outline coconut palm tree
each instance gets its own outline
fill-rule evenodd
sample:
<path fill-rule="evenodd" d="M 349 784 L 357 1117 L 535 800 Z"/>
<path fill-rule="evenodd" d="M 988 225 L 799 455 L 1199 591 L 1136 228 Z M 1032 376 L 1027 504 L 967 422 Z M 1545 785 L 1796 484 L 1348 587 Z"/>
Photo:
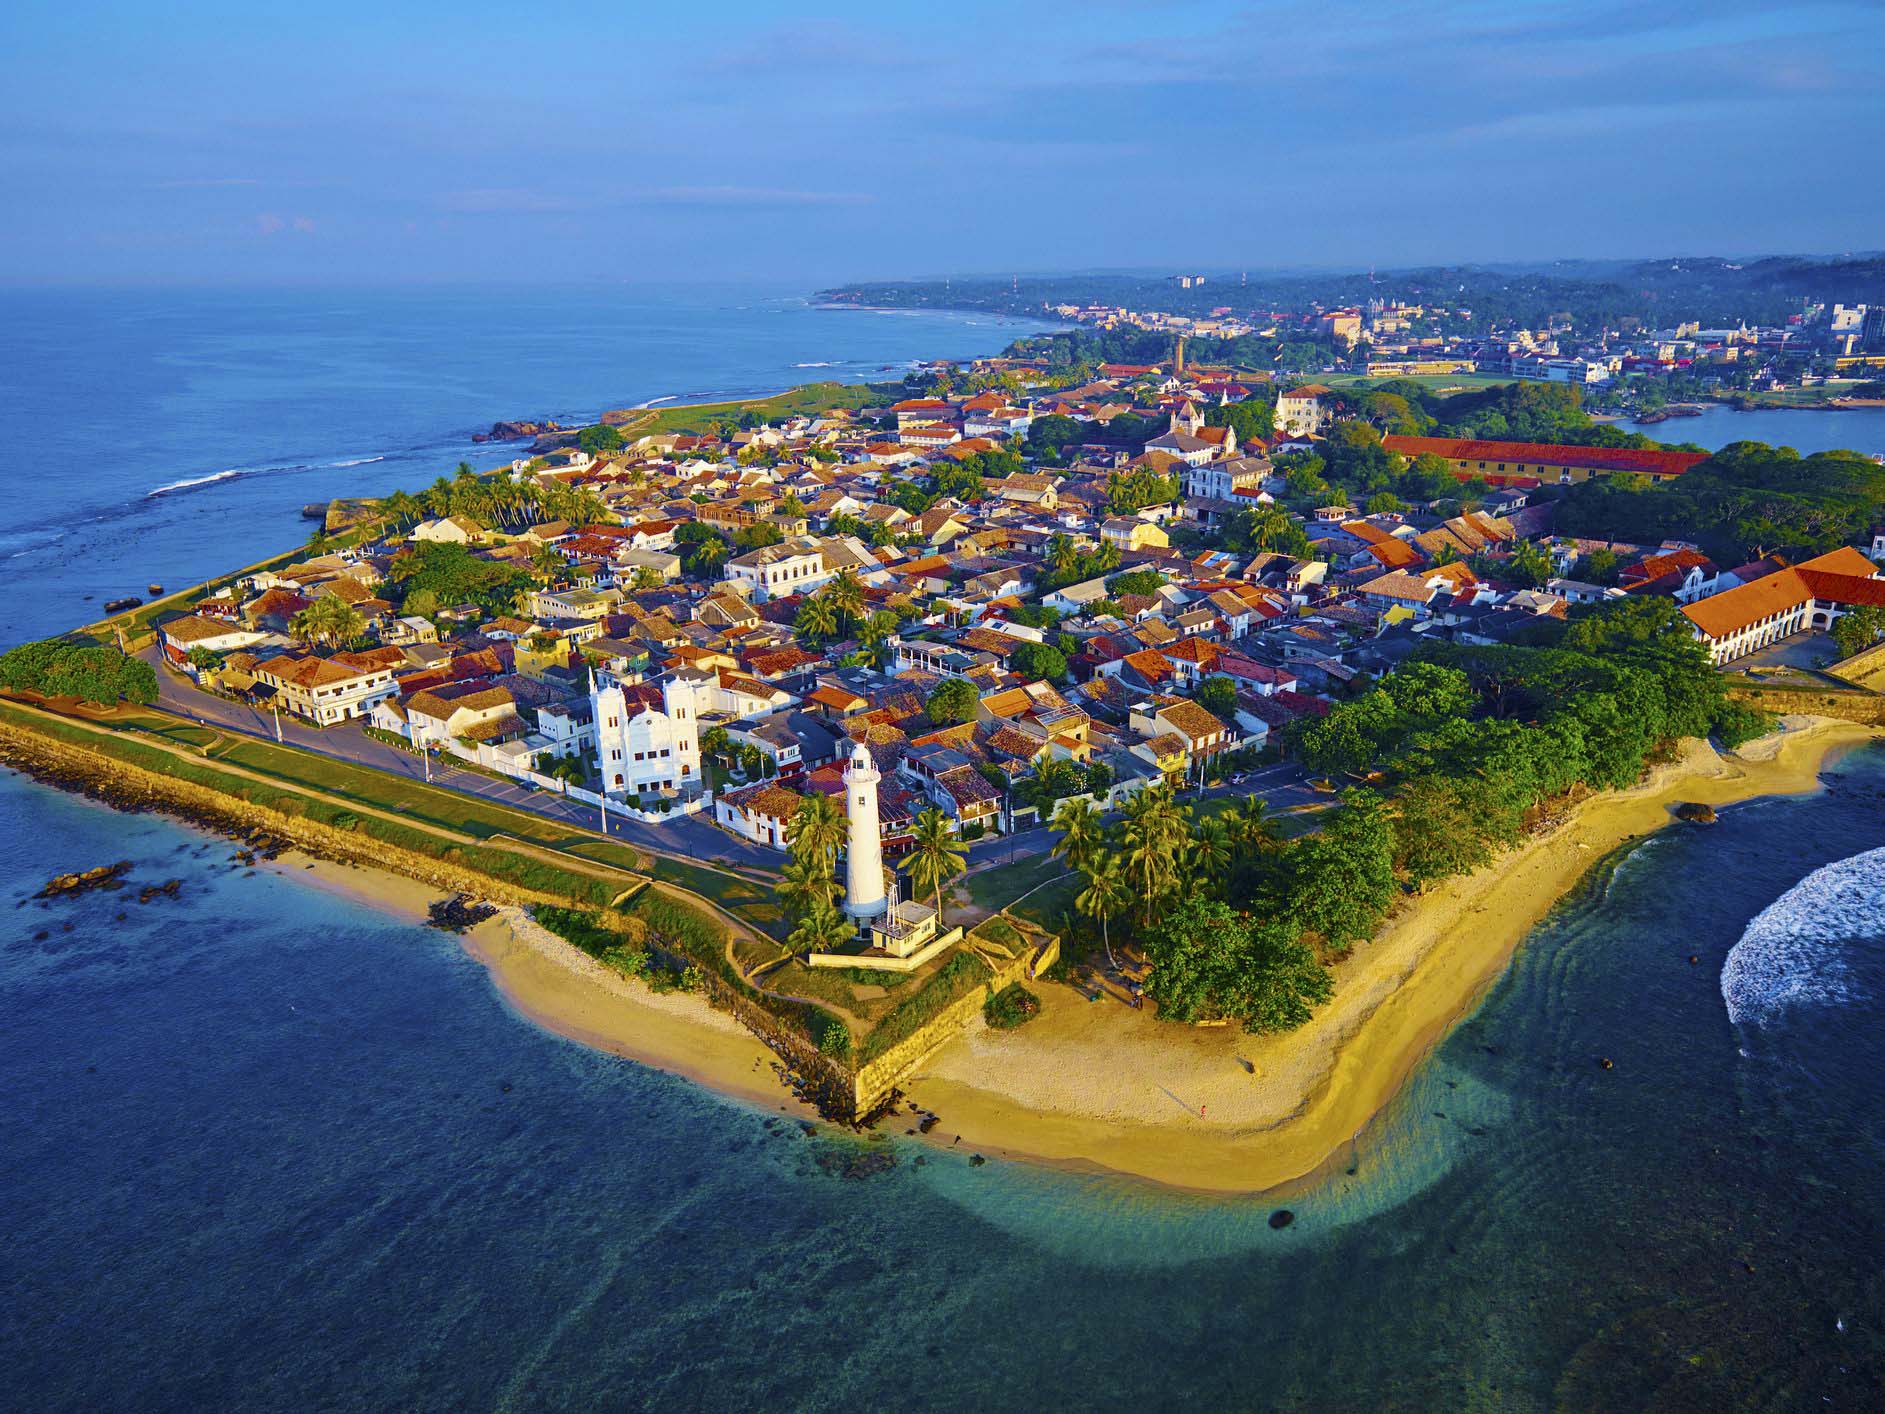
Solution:
<path fill-rule="evenodd" d="M 835 887 L 834 875 L 828 870 L 821 869 L 815 860 L 792 858 L 782 869 L 778 895 L 793 917 L 802 917 L 819 905 L 831 903 Z"/>
<path fill-rule="evenodd" d="M 1068 797 L 1059 801 L 1051 820 L 1052 827 L 1062 833 L 1053 846 L 1051 853 L 1075 870 L 1083 870 L 1104 839 L 1105 829 L 1102 813 L 1090 800 Z"/>
<path fill-rule="evenodd" d="M 831 951 L 849 941 L 857 932 L 856 925 L 827 900 L 818 900 L 800 919 L 788 938 L 789 945 L 798 951 L 809 952 Z"/>
<path fill-rule="evenodd" d="M 726 540 L 716 535 L 695 542 L 688 556 L 690 571 L 705 578 L 716 571 L 731 554 L 731 548 Z"/>
<path fill-rule="evenodd" d="M 361 614 L 343 600 L 331 593 L 318 596 L 293 617 L 290 625 L 291 631 L 305 643 L 324 643 L 336 647 L 356 639 L 364 632 L 365 622 Z"/>
<path fill-rule="evenodd" d="M 896 615 L 887 611 L 880 610 L 873 613 L 860 625 L 859 635 L 864 655 L 874 668 L 884 668 L 889 657 L 888 640 L 898 629 L 899 621 Z"/>
<path fill-rule="evenodd" d="M 409 527 L 423 517 L 424 509 L 417 498 L 402 490 L 397 490 L 380 501 L 379 508 L 393 526 L 402 529 Z"/>
<path fill-rule="evenodd" d="M 1234 847 L 1240 852 L 1268 852 L 1276 847 L 1278 840 L 1275 824 L 1269 815 L 1266 803 L 1260 796 L 1241 797 L 1225 818 Z"/>
<path fill-rule="evenodd" d="M 1209 885 L 1214 893 L 1218 891 L 1234 854 L 1234 849 L 1229 829 L 1224 821 L 1214 819 L 1202 823 L 1192 836 L 1186 860 L 1196 880 Z"/>
<path fill-rule="evenodd" d="M 568 567 L 568 560 L 551 546 L 542 545 L 532 552 L 529 564 L 533 579 L 541 585 L 551 585 Z"/>
<path fill-rule="evenodd" d="M 445 517 L 452 513 L 454 492 L 452 482 L 441 475 L 420 497 L 427 511 L 435 518 Z"/>
<path fill-rule="evenodd" d="M 838 615 L 842 626 L 848 631 L 859 615 L 865 599 L 863 586 L 853 570 L 846 569 L 839 572 L 825 591 Z"/>
<path fill-rule="evenodd" d="M 848 834 L 848 821 L 835 802 L 827 796 L 814 794 L 805 798 L 787 826 L 787 835 L 793 858 L 813 862 L 828 875 L 834 872 L 839 851 L 845 844 Z"/>
<path fill-rule="evenodd" d="M 812 644 L 821 644 L 835 636 L 838 629 L 838 617 L 834 603 L 826 595 L 813 595 L 805 600 L 795 617 L 794 626 L 801 638 Z"/>
<path fill-rule="evenodd" d="M 963 872 L 967 844 L 959 840 L 951 830 L 947 819 L 938 808 L 930 807 L 916 817 L 912 829 L 913 848 L 904 861 L 904 867 L 918 891 L 929 891 L 933 893 L 938 930 L 942 927 L 941 884 Z"/>
<path fill-rule="evenodd" d="M 1086 887 L 1075 897 L 1074 906 L 1083 915 L 1100 923 L 1109 966 L 1116 968 L 1116 962 L 1110 948 L 1110 919 L 1124 911 L 1132 898 L 1126 881 L 1124 868 L 1118 855 L 1110 853 L 1096 853 L 1088 862 L 1083 871 Z"/>
<path fill-rule="evenodd" d="M 1125 878 L 1140 903 L 1141 921 L 1148 926 L 1155 910 L 1179 885 L 1181 864 L 1188 835 L 1185 810 L 1174 804 L 1169 786 L 1154 786 L 1140 792 L 1127 804 L 1121 846 Z"/>

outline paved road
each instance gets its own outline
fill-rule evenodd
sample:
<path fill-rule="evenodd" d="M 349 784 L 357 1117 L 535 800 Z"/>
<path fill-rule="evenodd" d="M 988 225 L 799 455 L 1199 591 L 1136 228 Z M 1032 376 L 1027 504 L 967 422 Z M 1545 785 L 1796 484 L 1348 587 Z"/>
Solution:
<path fill-rule="evenodd" d="M 777 871 L 783 855 L 734 836 L 699 816 L 681 817 L 656 826 L 610 814 L 608 835 L 652 852 L 699 861 Z M 413 754 L 367 735 L 357 721 L 319 729 L 285 714 L 279 717 L 280 740 L 318 754 L 410 778 L 426 779 L 426 764 Z M 160 707 L 174 715 L 266 740 L 276 740 L 276 714 L 208 693 L 166 667 L 155 647 L 140 655 L 157 670 Z M 600 833 L 600 810 L 562 796 L 460 768 L 435 758 L 430 770 L 430 782 Z M 1310 789 L 1299 766 L 1280 763 L 1247 773 L 1242 783 L 1184 792 L 1187 800 L 1235 795 L 1259 795 L 1275 811 L 1328 800 Z M 972 869 L 1046 852 L 1054 833 L 1044 825 L 972 843 L 965 858 Z"/>
<path fill-rule="evenodd" d="M 780 855 L 731 835 L 697 816 L 682 817 L 657 826 L 610 814 L 608 835 L 649 851 L 700 861 L 777 870 Z M 281 741 L 335 759 L 417 779 L 426 779 L 426 765 L 418 756 L 369 736 L 356 721 L 320 729 L 283 714 L 279 719 Z M 551 792 L 465 770 L 435 757 L 430 768 L 430 782 L 600 833 L 600 810 Z M 267 740 L 276 740 L 276 714 L 208 693 L 163 666 L 152 649 L 141 655 L 158 670 L 159 706 L 177 716 Z"/>

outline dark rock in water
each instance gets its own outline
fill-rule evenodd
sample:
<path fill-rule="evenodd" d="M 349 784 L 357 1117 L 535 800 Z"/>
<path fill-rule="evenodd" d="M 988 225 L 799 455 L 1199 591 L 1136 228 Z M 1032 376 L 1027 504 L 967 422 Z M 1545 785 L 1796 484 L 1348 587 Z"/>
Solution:
<path fill-rule="evenodd" d="M 469 895 L 461 893 L 447 899 L 434 902 L 428 908 L 429 926 L 450 931 L 461 932 L 496 915 L 497 909 L 490 905 L 474 901 Z"/>
<path fill-rule="evenodd" d="M 1694 824 L 1712 824 L 1717 822 L 1719 816 L 1713 807 L 1704 803 L 1685 802 L 1677 806 L 1674 813 L 1678 819 Z"/>
<path fill-rule="evenodd" d="M 821 1170 L 850 1181 L 860 1181 L 887 1173 L 896 1167 L 895 1151 L 885 1146 L 865 1149 L 842 1145 L 833 1145 L 820 1150 L 814 1159 Z"/>
<path fill-rule="evenodd" d="M 109 886 L 127 874 L 132 866 L 130 861 L 120 861 L 110 865 L 100 866 L 78 873 L 63 874 L 48 882 L 34 898 L 51 898 L 71 895 Z"/>
<path fill-rule="evenodd" d="M 1280 1230 L 1286 1228 L 1292 1224 L 1295 1216 L 1291 1210 L 1279 1209 L 1271 1213 L 1267 1224 L 1274 1230 Z"/>
<path fill-rule="evenodd" d="M 1602 1057 L 1599 1062 L 1600 1068 L 1607 1071 L 1613 1069 L 1613 1061 L 1608 1057 Z"/>
<path fill-rule="evenodd" d="M 970 1163 L 972 1167 L 979 1167 L 988 1163 L 984 1155 L 976 1154 L 971 1157 Z"/>
<path fill-rule="evenodd" d="M 919 1121 L 918 1130 L 923 1134 L 927 1134 L 936 1127 L 939 1122 L 939 1116 L 932 1114 L 927 1114 Z"/>

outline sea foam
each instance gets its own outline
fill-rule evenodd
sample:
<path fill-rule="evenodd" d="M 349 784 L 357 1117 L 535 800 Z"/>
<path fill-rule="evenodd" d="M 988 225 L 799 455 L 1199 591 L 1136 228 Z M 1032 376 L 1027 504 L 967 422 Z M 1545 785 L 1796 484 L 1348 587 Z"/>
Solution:
<path fill-rule="evenodd" d="M 1853 984 L 1844 945 L 1856 939 L 1885 936 L 1885 848 L 1879 848 L 1822 867 L 1770 904 L 1752 921 L 1727 956 L 1721 975 L 1721 990 L 1733 1023 L 1764 1023 L 1797 1005 L 1836 1005 L 1853 1000 Z"/>

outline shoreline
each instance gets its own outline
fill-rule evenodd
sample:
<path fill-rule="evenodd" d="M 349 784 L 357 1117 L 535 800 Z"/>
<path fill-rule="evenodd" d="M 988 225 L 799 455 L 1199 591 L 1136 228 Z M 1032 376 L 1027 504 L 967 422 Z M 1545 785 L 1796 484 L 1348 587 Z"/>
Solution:
<path fill-rule="evenodd" d="M 603 965 L 532 920 L 520 906 L 501 903 L 495 916 L 456 935 L 463 952 L 481 965 L 506 1008 L 539 1028 L 570 1041 L 686 1079 L 722 1095 L 806 1120 L 819 1120 L 816 1109 L 797 1098 L 781 1079 L 778 1057 L 731 1015 L 714 1009 L 702 995 L 678 992 L 660 993 Z M 271 866 L 288 877 L 418 926 L 428 923 L 427 908 L 440 894 L 427 884 L 366 865 L 339 863 L 290 849 Z"/>
<path fill-rule="evenodd" d="M 1335 965 L 1336 993 L 1309 1024 L 1293 1032 L 1258 1038 L 1234 1030 L 1168 1027 L 1113 1002 L 1088 1003 L 1066 988 L 1043 989 L 1042 1016 L 1018 1031 L 997 1034 L 977 1025 L 948 1045 L 903 1086 L 912 1101 L 942 1115 L 943 1127 L 980 1151 L 1083 1172 L 1108 1174 L 1201 1193 L 1254 1195 L 1313 1180 L 1350 1148 L 1399 1094 L 1417 1065 L 1483 1000 L 1527 935 L 1597 864 L 1619 847 L 1674 823 L 1673 807 L 1684 800 L 1719 806 L 1818 789 L 1820 772 L 1838 753 L 1881 738 L 1874 729 L 1822 718 L 1787 718 L 1782 729 L 1727 757 L 1696 741 L 1636 787 L 1585 800 L 1557 827 L 1468 876 L 1453 878 L 1402 906 L 1378 936 Z"/>
<path fill-rule="evenodd" d="M 1696 740 L 1630 790 L 1589 797 L 1572 808 L 1562 822 L 1482 868 L 1405 902 L 1376 937 L 1334 965 L 1335 995 L 1304 1027 L 1276 1036 L 1164 1024 L 1112 1001 L 1089 1003 L 1075 988 L 1044 986 L 1041 1015 L 1020 1030 L 995 1033 L 977 1019 L 899 1085 L 903 1098 L 884 1117 L 909 1109 L 938 1116 L 927 1144 L 1207 1194 L 1257 1194 L 1309 1181 L 1339 1160 L 1401 1092 L 1414 1068 L 1479 1004 L 1537 923 L 1616 848 L 1671 825 L 1679 802 L 1722 805 L 1819 789 L 1821 771 L 1840 752 L 1885 738 L 1879 729 L 1825 717 L 1798 716 L 1729 757 Z M 820 1115 L 796 1095 L 789 1071 L 756 1035 L 698 994 L 658 993 L 593 959 L 499 897 L 499 913 L 458 937 L 512 1012 L 565 1039 L 686 1078 L 729 1098 L 809 1122 Z M 277 833 L 272 870 L 418 925 L 448 881 L 395 872 L 373 861 L 336 859 Z M 156 807 L 200 829 L 252 839 L 171 802 Z M 114 791 L 81 792 L 125 809 Z M 45 784 L 75 785 L 32 771 Z"/>

